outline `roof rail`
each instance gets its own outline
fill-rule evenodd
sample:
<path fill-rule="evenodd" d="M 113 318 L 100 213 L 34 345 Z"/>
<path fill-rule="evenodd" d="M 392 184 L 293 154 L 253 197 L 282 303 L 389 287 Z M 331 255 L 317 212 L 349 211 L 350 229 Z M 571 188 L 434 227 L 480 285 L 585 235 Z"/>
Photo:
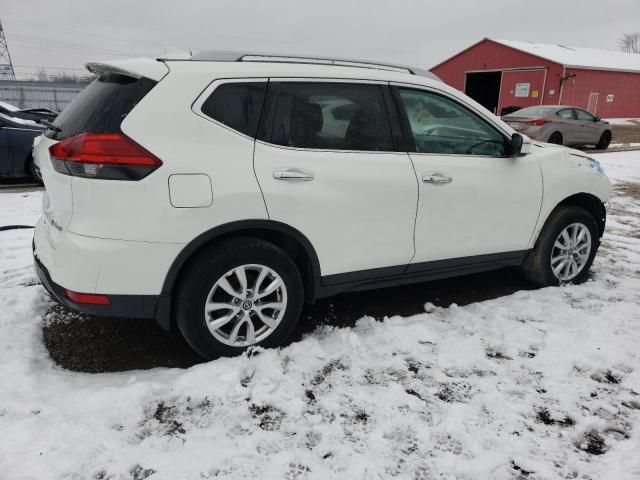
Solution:
<path fill-rule="evenodd" d="M 201 61 L 251 62 L 313 64 L 330 65 L 374 69 L 405 73 L 431 78 L 436 80 L 440 80 L 437 76 L 427 70 L 413 67 L 363 60 L 336 58 L 299 55 L 293 55 L 266 53 L 247 53 L 228 51 L 203 51 L 192 56 L 190 60 Z"/>

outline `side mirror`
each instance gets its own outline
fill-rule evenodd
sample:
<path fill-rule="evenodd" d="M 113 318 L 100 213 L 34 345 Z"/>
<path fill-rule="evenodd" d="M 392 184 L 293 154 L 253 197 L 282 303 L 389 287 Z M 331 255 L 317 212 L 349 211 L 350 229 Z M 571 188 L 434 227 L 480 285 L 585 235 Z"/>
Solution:
<path fill-rule="evenodd" d="M 601 118 L 597 116 L 594 117 L 594 122 L 600 122 L 601 120 Z"/>
<path fill-rule="evenodd" d="M 511 149 L 510 153 L 512 157 L 516 157 L 521 155 L 524 142 L 524 137 L 518 133 L 514 133 L 512 136 L 510 145 Z"/>

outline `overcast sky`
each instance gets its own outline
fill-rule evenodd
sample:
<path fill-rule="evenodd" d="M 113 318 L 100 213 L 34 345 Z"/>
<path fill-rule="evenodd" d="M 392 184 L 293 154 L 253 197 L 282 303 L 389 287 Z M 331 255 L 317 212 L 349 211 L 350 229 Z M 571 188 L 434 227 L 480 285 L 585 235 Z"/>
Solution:
<path fill-rule="evenodd" d="M 409 64 L 428 68 L 485 37 L 563 44 L 616 50 L 618 37 L 625 32 L 640 31 L 640 0 L 404 0 L 384 1 L 318 0 L 314 1 L 274 0 L 251 1 L 243 0 L 98 0 L 0 0 L 0 15 L 17 73 L 23 76 L 41 66 L 61 68 L 79 73 L 88 60 L 160 54 L 167 45 L 194 51 L 206 49 L 285 52 L 360 58 Z"/>

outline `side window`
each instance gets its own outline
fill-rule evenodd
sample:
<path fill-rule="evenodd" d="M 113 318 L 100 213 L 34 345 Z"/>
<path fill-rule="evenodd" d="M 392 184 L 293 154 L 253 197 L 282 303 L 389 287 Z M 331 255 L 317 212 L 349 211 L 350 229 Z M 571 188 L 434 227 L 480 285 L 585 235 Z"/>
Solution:
<path fill-rule="evenodd" d="M 390 127 L 384 102 L 382 85 L 321 82 L 271 82 L 269 87 L 268 112 L 265 116 L 269 118 L 263 140 L 278 145 L 302 148 L 338 150 L 377 151 L 392 151 L 393 147 Z"/>
<path fill-rule="evenodd" d="M 581 121 L 586 121 L 593 122 L 595 121 L 595 117 L 593 115 L 586 111 L 581 109 L 574 109 L 576 114 L 577 119 Z"/>
<path fill-rule="evenodd" d="M 573 109 L 564 109 L 557 112 L 557 115 L 564 119 L 570 120 L 574 120 L 575 118 Z"/>
<path fill-rule="evenodd" d="M 497 130 L 474 113 L 456 102 L 438 94 L 418 90 L 399 88 L 399 96 L 408 120 L 410 132 L 413 138 L 417 152 L 424 153 L 492 156 L 501 157 L 507 155 L 507 146 L 505 137 Z"/>
<path fill-rule="evenodd" d="M 201 109 L 202 113 L 223 124 L 248 136 L 255 137 L 257 132 L 266 89 L 266 82 L 244 82 L 240 83 L 225 83 L 216 88 L 202 105 Z"/>

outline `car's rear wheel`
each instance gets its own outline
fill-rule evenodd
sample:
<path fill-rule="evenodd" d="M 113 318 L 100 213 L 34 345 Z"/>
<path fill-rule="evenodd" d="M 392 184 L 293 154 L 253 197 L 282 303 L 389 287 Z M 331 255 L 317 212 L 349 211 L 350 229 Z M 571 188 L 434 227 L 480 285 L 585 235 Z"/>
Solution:
<path fill-rule="evenodd" d="M 535 284 L 542 287 L 568 283 L 579 284 L 586 280 L 599 245 L 599 229 L 595 218 L 587 211 L 580 207 L 567 205 L 557 208 L 550 216 L 542 230 L 534 248 L 525 262 L 524 269 L 527 278 Z"/>
<path fill-rule="evenodd" d="M 299 318 L 303 302 L 303 285 L 301 276 L 294 262 L 278 247 L 262 240 L 244 238 L 230 240 L 217 244 L 205 250 L 194 260 L 182 278 L 176 297 L 176 320 L 178 328 L 192 348 L 207 359 L 237 355 L 252 346 L 275 347 L 282 345 L 292 332 Z"/>
<path fill-rule="evenodd" d="M 562 145 L 563 143 L 563 138 L 561 133 L 559 132 L 553 132 L 550 136 L 548 140 L 548 143 Z"/>
<path fill-rule="evenodd" d="M 606 131 L 604 132 L 603 132 L 598 143 L 595 147 L 599 150 L 604 150 L 608 148 L 610 144 L 612 139 L 612 135 L 610 131 Z"/>

